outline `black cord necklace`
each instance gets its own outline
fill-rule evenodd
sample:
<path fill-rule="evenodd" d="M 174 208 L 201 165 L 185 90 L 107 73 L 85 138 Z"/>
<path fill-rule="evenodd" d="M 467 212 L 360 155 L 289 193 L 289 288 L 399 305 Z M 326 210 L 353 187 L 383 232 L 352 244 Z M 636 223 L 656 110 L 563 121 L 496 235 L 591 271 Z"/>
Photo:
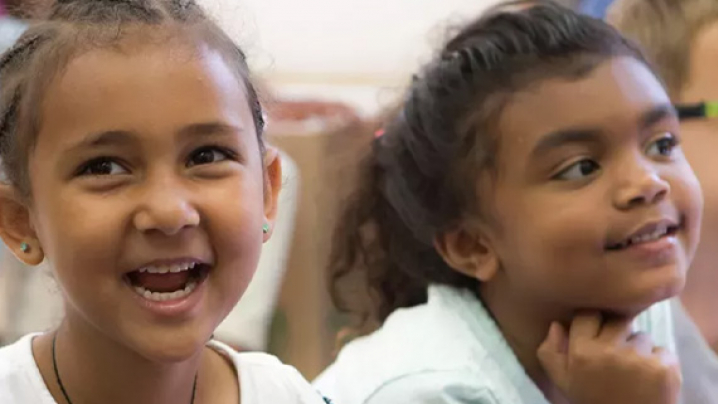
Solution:
<path fill-rule="evenodd" d="M 54 371 L 56 378 L 58 384 L 64 397 L 67 404 L 73 404 L 61 380 L 60 375 L 58 369 L 56 357 L 56 347 L 57 331 L 53 337 L 52 346 L 52 355 Z M 195 395 L 196 393 L 197 381 L 198 375 L 195 375 L 193 386 L 190 404 L 194 404 Z"/>

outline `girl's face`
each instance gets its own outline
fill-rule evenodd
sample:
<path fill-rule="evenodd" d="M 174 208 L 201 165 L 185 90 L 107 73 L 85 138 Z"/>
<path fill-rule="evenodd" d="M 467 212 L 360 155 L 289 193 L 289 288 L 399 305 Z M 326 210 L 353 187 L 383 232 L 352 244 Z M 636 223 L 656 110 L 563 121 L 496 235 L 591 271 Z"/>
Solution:
<path fill-rule="evenodd" d="M 244 88 L 219 53 L 206 47 L 137 45 L 111 50 L 95 50 L 75 58 L 48 89 L 41 108 L 41 126 L 36 147 L 31 153 L 29 165 L 33 201 L 29 211 L 30 222 L 64 292 L 68 323 L 104 334 L 155 361 L 172 361 L 188 357 L 203 345 L 242 295 L 254 273 L 264 239 L 263 225 L 272 221 L 281 172 L 274 150 L 262 157 Z"/>
<path fill-rule="evenodd" d="M 702 206 L 702 195 L 696 179 L 681 150 L 678 122 L 666 93 L 654 76 L 642 63 L 630 58 L 619 58 L 604 63 L 582 80 L 548 80 L 515 96 L 506 108 L 499 123 L 500 143 L 498 177 L 492 185 L 495 197 L 492 206 L 498 219 L 490 240 L 502 268 L 492 280 L 526 300 L 543 302 L 557 307 L 607 310 L 619 313 L 635 313 L 657 301 L 677 294 L 683 286 L 685 274 L 697 245 Z"/>

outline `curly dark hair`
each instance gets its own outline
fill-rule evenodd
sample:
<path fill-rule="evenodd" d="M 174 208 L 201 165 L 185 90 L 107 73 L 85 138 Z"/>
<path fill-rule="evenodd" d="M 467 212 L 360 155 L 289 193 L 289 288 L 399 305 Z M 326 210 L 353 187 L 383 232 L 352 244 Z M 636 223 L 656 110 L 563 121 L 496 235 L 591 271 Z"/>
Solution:
<path fill-rule="evenodd" d="M 491 195 L 477 195 L 475 184 L 482 173 L 497 175 L 496 153 L 500 143 L 497 122 L 502 110 L 516 92 L 549 78 L 579 79 L 589 74 L 600 64 L 615 57 L 632 57 L 648 65 L 640 50 L 604 22 L 582 15 L 551 2 L 534 0 L 505 3 L 491 9 L 483 16 L 463 27 L 414 78 L 406 93 L 403 104 L 387 123 L 383 135 L 374 142 L 371 154 L 364 160 L 357 189 L 340 216 L 335 232 L 328 271 L 330 292 L 337 309 L 358 316 L 358 333 L 368 333 L 379 325 L 396 309 L 426 303 L 428 284 L 443 284 L 478 292 L 478 281 L 449 268 L 434 246 L 437 235 L 456 228 L 467 219 L 491 220 L 487 205 Z"/>

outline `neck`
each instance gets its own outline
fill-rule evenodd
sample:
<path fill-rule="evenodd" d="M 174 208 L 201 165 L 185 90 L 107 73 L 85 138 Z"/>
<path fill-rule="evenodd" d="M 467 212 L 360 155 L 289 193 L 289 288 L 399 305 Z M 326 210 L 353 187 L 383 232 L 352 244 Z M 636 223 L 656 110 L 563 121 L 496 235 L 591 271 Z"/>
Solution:
<path fill-rule="evenodd" d="M 548 308 L 544 305 L 538 305 L 534 302 L 529 301 L 517 293 L 512 293 L 509 288 L 501 288 L 494 283 L 493 285 L 483 284 L 480 290 L 483 302 L 492 315 L 508 344 L 513 351 L 528 376 L 544 394 L 549 402 L 556 404 L 567 403 L 558 389 L 548 376 L 541 365 L 537 355 L 538 348 L 547 336 L 550 324 L 554 321 L 560 321 L 565 324 L 570 323 L 570 313 L 556 308 Z"/>
<path fill-rule="evenodd" d="M 116 342 L 82 320 L 76 321 L 69 315 L 57 331 L 56 356 L 58 371 L 63 385 L 73 404 L 81 404 L 102 402 L 109 404 L 119 403 L 156 404 L 190 404 L 194 380 L 204 361 L 203 349 L 192 357 L 184 361 L 170 364 L 152 362 Z M 52 356 L 52 340 L 55 334 L 48 334 L 36 339 L 34 346 L 35 355 L 44 379 L 58 403 L 67 403 L 57 383 Z"/>
<path fill-rule="evenodd" d="M 718 306 L 718 293 L 715 292 L 715 287 L 718 283 L 718 273 L 714 263 L 703 262 L 696 260 L 690 269 L 685 286 L 680 299 L 686 310 L 700 331 L 703 337 L 712 348 L 713 350 L 718 352 L 718 319 L 715 315 L 714 309 Z"/>

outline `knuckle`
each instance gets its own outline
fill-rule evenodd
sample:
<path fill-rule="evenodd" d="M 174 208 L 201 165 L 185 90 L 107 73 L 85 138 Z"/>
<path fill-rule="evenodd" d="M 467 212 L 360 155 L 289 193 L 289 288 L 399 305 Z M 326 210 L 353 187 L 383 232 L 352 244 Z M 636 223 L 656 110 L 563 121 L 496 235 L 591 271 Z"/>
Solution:
<path fill-rule="evenodd" d="M 648 370 L 652 378 L 662 384 L 672 384 L 673 381 L 680 378 L 679 372 L 677 371 L 676 367 L 669 363 L 659 358 L 654 358 L 649 362 Z"/>
<path fill-rule="evenodd" d="M 618 355 L 611 349 L 607 347 L 597 346 L 592 346 L 588 345 L 575 350 L 572 357 L 572 362 L 575 368 L 580 369 L 585 369 L 601 367 L 614 363 Z"/>

